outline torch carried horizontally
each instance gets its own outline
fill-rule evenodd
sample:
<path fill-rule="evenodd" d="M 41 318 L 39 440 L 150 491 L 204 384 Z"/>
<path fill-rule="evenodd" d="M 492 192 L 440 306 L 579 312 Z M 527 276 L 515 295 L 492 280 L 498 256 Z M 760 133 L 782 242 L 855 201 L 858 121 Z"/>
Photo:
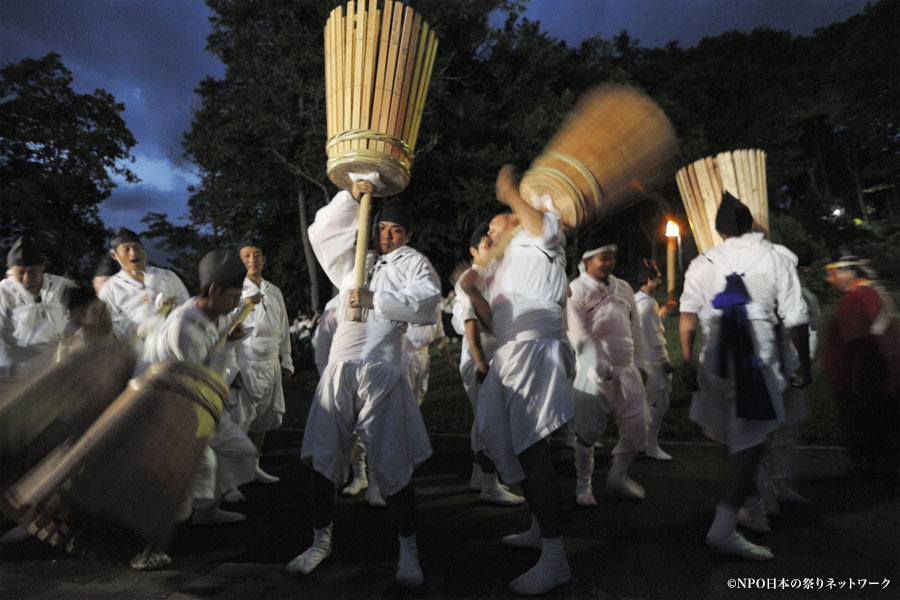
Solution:
<path fill-rule="evenodd" d="M 384 0 L 382 9 L 378 9 L 379 0 L 352 1 L 333 10 L 325 26 L 325 62 L 328 176 L 340 188 L 349 190 L 354 182 L 365 179 L 373 182 L 376 196 L 394 196 L 408 185 L 426 95 L 436 54 L 437 38 L 426 22 L 408 6 L 394 0 Z M 360 201 L 353 287 L 358 288 L 365 286 L 365 261 L 368 245 L 371 196 L 365 193 Z M 362 309 L 351 309 L 351 319 L 362 320 Z"/>

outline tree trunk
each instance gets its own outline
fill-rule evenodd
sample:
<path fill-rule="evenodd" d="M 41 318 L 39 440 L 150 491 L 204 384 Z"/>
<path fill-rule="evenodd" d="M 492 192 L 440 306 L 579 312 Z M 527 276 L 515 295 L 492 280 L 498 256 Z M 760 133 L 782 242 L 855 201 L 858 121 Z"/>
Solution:
<path fill-rule="evenodd" d="M 858 170 L 854 168 L 850 147 L 845 145 L 845 163 L 848 170 L 852 177 L 858 202 L 862 215 L 862 219 L 865 224 L 868 225 L 868 220 L 867 209 L 862 189 L 862 185 L 860 180 L 860 176 Z"/>
<path fill-rule="evenodd" d="M 317 266 L 316 260 L 312 250 L 308 235 L 308 222 L 305 204 L 305 195 L 303 191 L 302 186 L 298 184 L 298 196 L 299 224 L 310 284 L 310 299 L 311 305 L 309 314 L 313 314 L 318 310 L 320 298 L 319 292 Z"/>

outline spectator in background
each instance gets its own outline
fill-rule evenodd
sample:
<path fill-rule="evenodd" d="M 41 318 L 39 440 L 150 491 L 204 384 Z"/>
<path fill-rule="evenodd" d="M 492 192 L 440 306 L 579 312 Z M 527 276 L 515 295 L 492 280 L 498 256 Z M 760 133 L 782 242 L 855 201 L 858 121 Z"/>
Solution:
<path fill-rule="evenodd" d="M 652 262 L 638 273 L 635 283 L 638 290 L 634 295 L 640 328 L 644 337 L 647 356 L 647 380 L 645 385 L 647 404 L 650 416 L 645 455 L 656 460 L 669 461 L 673 457 L 659 447 L 658 436 L 662 420 L 669 406 L 673 367 L 669 360 L 666 344 L 665 331 L 661 317 L 665 316 L 671 308 L 668 304 L 661 308 L 653 296 L 661 282 L 661 274 Z"/>
<path fill-rule="evenodd" d="M 898 395 L 900 391 L 900 328 L 897 310 L 891 298 L 877 282 L 877 274 L 868 267 L 868 261 L 852 255 L 846 255 L 826 266 L 828 282 L 843 294 L 829 324 L 825 349 L 825 372 L 833 390 L 843 429 L 850 462 L 849 471 L 850 475 L 897 475 L 900 441 L 898 437 Z"/>

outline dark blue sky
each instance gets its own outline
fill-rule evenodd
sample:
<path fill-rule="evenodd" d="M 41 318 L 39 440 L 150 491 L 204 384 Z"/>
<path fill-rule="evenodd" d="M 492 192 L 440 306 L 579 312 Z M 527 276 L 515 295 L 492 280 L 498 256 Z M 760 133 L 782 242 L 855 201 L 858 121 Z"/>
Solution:
<path fill-rule="evenodd" d="M 225 68 L 205 51 L 209 9 L 198 0 L 0 0 L 0 65 L 56 51 L 73 75 L 76 92 L 89 92 L 98 87 L 106 89 L 127 106 L 123 117 L 139 144 L 132 150 L 137 160 L 132 169 L 144 180 L 138 185 L 121 184 L 101 207 L 101 216 L 108 227 L 126 226 L 139 231 L 145 229 L 139 220 L 149 212 L 164 212 L 174 221 L 186 214 L 187 186 L 196 180 L 190 166 L 180 162 L 182 133 L 189 127 L 191 107 L 198 102 L 193 90 L 206 75 L 221 76 Z M 658 46 L 677 39 L 684 48 L 695 45 L 700 39 L 736 29 L 748 32 L 761 24 L 809 36 L 815 28 L 842 21 L 864 9 L 866 0 L 532 0 L 526 17 L 540 21 L 548 33 L 573 45 L 596 33 L 608 39 L 625 29 L 645 47 Z"/>

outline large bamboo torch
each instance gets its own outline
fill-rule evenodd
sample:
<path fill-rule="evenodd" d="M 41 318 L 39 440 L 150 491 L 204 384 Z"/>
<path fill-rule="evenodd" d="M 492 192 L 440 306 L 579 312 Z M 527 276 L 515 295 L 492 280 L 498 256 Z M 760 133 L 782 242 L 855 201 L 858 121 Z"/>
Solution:
<path fill-rule="evenodd" d="M 436 53 L 437 39 L 433 30 L 413 9 L 396 0 L 352 0 L 332 11 L 325 28 L 325 62 L 328 176 L 340 188 L 349 190 L 356 179 L 377 175 L 376 196 L 389 196 L 399 193 L 408 186 L 418 132 Z M 371 196 L 365 193 L 360 202 L 354 280 L 355 288 L 365 287 L 365 257 L 367 253 Z M 362 309 L 351 309 L 351 319 L 362 321 Z"/>
<path fill-rule="evenodd" d="M 670 220 L 667 222 L 665 235 L 667 240 L 667 292 L 669 301 L 675 301 L 676 262 L 676 255 L 679 232 L 679 226 L 674 222 Z"/>

